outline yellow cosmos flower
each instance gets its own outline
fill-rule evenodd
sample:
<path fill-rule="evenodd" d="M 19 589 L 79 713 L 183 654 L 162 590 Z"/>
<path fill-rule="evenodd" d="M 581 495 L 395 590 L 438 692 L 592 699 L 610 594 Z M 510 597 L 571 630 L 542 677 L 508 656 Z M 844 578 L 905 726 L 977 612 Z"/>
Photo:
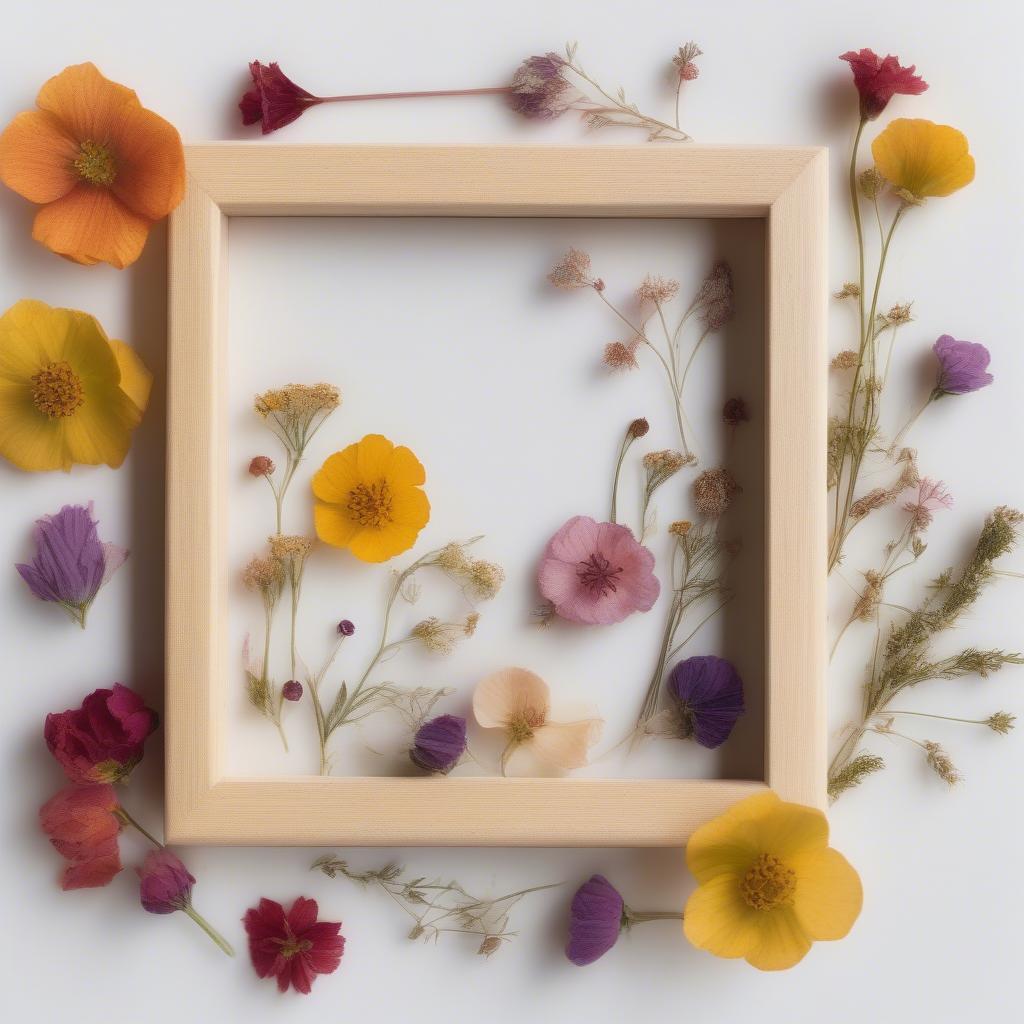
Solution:
<path fill-rule="evenodd" d="M 75 464 L 120 466 L 129 450 L 132 430 L 139 424 L 148 400 L 153 377 L 129 345 L 108 338 L 96 319 L 81 311 L 51 307 L 36 300 L 21 300 L 0 317 L 0 454 L 18 467 L 29 471 L 68 470 Z"/>
<path fill-rule="evenodd" d="M 692 944 L 723 958 L 743 958 L 761 971 L 791 968 L 804 957 L 814 940 L 835 940 L 846 936 L 861 911 L 862 891 L 858 875 L 842 855 L 828 846 L 828 819 L 816 809 L 782 801 L 772 792 L 749 797 L 694 833 L 686 850 L 688 866 L 700 885 L 686 904 L 683 930 Z"/>
<path fill-rule="evenodd" d="M 353 555 L 365 562 L 382 562 L 411 548 L 429 519 L 430 505 L 421 485 L 425 482 L 425 469 L 409 448 L 395 445 L 382 435 L 372 434 L 329 457 L 313 477 L 312 488 L 317 501 L 314 510 L 316 532 L 321 540 L 334 546 L 349 549 Z"/>
<path fill-rule="evenodd" d="M 952 127 L 921 119 L 895 119 L 874 139 L 872 152 L 878 171 L 898 190 L 902 190 L 915 200 L 949 195 L 970 183 L 975 176 L 975 162 L 968 149 L 968 141 L 964 134 Z"/>

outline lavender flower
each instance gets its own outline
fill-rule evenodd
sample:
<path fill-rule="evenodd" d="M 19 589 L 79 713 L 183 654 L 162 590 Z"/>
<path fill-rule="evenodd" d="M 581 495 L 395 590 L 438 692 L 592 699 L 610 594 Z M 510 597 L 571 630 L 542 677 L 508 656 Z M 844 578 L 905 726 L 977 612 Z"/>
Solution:
<path fill-rule="evenodd" d="M 410 759 L 419 768 L 430 773 L 447 774 L 454 768 L 466 750 L 466 720 L 460 717 L 451 715 L 441 715 L 426 722 L 417 731 L 413 746 L 409 752 Z"/>
<path fill-rule="evenodd" d="M 57 603 L 84 629 L 88 610 L 100 589 L 124 562 L 128 553 L 126 549 L 99 541 L 96 522 L 93 518 L 93 507 L 91 502 L 88 506 L 66 505 L 57 513 L 37 520 L 33 534 L 37 553 L 30 564 L 16 564 L 17 570 L 35 596 L 41 600 Z"/>
<path fill-rule="evenodd" d="M 337 634 L 344 637 L 351 637 L 355 632 L 355 625 L 350 620 L 344 619 L 337 624 Z"/>
<path fill-rule="evenodd" d="M 959 395 L 973 392 L 992 384 L 994 377 L 986 371 L 990 361 L 990 354 L 986 347 L 978 343 L 957 340 L 947 334 L 939 337 L 933 346 L 933 350 L 939 362 L 939 371 L 933 397 L 937 398 L 946 395 Z"/>
<path fill-rule="evenodd" d="M 693 737 L 700 745 L 710 749 L 717 748 L 728 738 L 738 718 L 744 711 L 743 684 L 734 666 L 726 660 L 713 656 L 698 656 L 684 660 L 673 668 L 668 679 L 669 692 L 678 707 L 683 737 Z"/>
<path fill-rule="evenodd" d="M 528 57 L 516 71 L 510 84 L 509 102 L 514 111 L 528 118 L 548 120 L 556 118 L 569 109 L 575 98 L 575 91 L 563 76 L 566 61 L 556 53 Z"/>
<path fill-rule="evenodd" d="M 569 960 L 578 966 L 589 965 L 609 951 L 617 941 L 623 926 L 625 908 L 623 898 L 604 876 L 595 874 L 577 890 L 571 903 L 569 933 L 566 954 Z"/>

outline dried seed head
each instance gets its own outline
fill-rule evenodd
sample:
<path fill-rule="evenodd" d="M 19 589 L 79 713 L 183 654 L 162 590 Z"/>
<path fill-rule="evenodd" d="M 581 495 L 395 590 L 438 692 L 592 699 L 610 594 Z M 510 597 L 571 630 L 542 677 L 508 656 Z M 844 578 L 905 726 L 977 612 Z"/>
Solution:
<path fill-rule="evenodd" d="M 505 573 L 500 565 L 482 560 L 473 560 L 469 565 L 465 573 L 465 579 L 472 596 L 486 601 L 496 596 L 505 580 Z"/>
<path fill-rule="evenodd" d="M 839 292 L 834 293 L 834 297 L 839 300 L 850 298 L 858 298 L 861 294 L 860 286 L 855 282 L 845 282 Z"/>
<path fill-rule="evenodd" d="M 741 423 L 750 421 L 750 416 L 745 401 L 742 397 L 734 397 L 727 400 L 723 406 L 722 415 L 722 419 L 728 426 L 735 427 Z"/>
<path fill-rule="evenodd" d="M 457 543 L 453 542 L 445 546 L 437 556 L 437 565 L 444 571 L 450 573 L 461 573 L 467 569 L 470 561 L 463 546 Z"/>
<path fill-rule="evenodd" d="M 635 293 L 635 299 L 638 304 L 650 303 L 663 304 L 675 297 L 679 289 L 679 283 L 675 280 L 663 278 L 655 275 L 647 275 Z"/>
<path fill-rule="evenodd" d="M 694 481 L 695 504 L 703 516 L 708 519 L 717 519 L 727 510 L 733 497 L 742 490 L 730 472 L 722 467 L 704 470 Z"/>
<path fill-rule="evenodd" d="M 567 253 L 548 275 L 549 282 L 559 289 L 571 290 L 595 285 L 590 276 L 591 264 L 591 257 L 586 253 L 571 247 Z"/>
<path fill-rule="evenodd" d="M 268 456 L 256 456 L 251 461 L 248 468 L 248 472 L 255 477 L 266 477 L 271 475 L 276 468 L 274 462 Z"/>
<path fill-rule="evenodd" d="M 887 185 L 887 181 L 881 174 L 876 167 L 871 167 L 861 173 L 858 180 L 862 194 L 868 199 L 872 200 L 878 197 L 885 189 Z"/>
<path fill-rule="evenodd" d="M 875 488 L 852 503 L 850 510 L 850 517 L 856 520 L 862 519 L 871 512 L 888 504 L 894 499 L 890 497 L 890 492 L 883 488 Z"/>
<path fill-rule="evenodd" d="M 678 72 L 680 79 L 687 81 L 695 80 L 699 74 L 699 69 L 695 62 L 696 57 L 701 56 L 703 52 L 696 43 L 690 41 L 680 47 L 676 55 L 671 59 Z"/>
<path fill-rule="evenodd" d="M 894 304 L 885 314 L 879 314 L 878 319 L 883 326 L 899 326 L 910 322 L 913 318 L 911 314 L 912 303 Z"/>
<path fill-rule="evenodd" d="M 281 563 L 276 557 L 253 557 L 242 572 L 243 583 L 248 589 L 264 592 L 272 591 L 280 587 L 283 580 L 283 568 Z"/>
<path fill-rule="evenodd" d="M 949 757 L 940 744 L 930 741 L 924 741 L 922 745 L 926 752 L 928 765 L 951 787 L 962 781 L 962 777 Z"/>
<path fill-rule="evenodd" d="M 285 535 L 277 534 L 268 538 L 271 554 L 276 559 L 282 562 L 292 559 L 302 560 L 307 556 L 312 547 L 314 542 L 313 538 L 297 535 Z"/>
<path fill-rule="evenodd" d="M 638 365 L 635 354 L 639 344 L 639 339 L 633 339 L 626 342 L 617 341 L 606 344 L 604 349 L 603 360 L 605 367 L 613 371 L 637 369 Z"/>
<path fill-rule="evenodd" d="M 859 357 L 857 353 L 851 350 L 843 350 L 834 357 L 830 364 L 832 369 L 839 370 L 844 370 L 855 369 L 859 362 Z"/>
<path fill-rule="evenodd" d="M 1005 712 L 998 712 L 993 714 L 987 719 L 985 723 L 989 728 L 998 733 L 1003 735 L 1007 734 L 1014 728 L 1015 716 Z"/>
<path fill-rule="evenodd" d="M 690 532 L 693 526 L 692 522 L 685 520 L 673 521 L 668 527 L 668 531 L 670 535 L 680 538 L 685 538 Z"/>
<path fill-rule="evenodd" d="M 865 587 L 854 606 L 853 615 L 854 620 L 867 622 L 873 620 L 881 599 L 883 578 L 881 574 L 873 570 L 869 570 L 864 573 Z"/>
<path fill-rule="evenodd" d="M 632 439 L 639 439 L 646 435 L 649 431 L 650 427 L 648 421 L 644 418 L 635 418 L 629 425 L 627 429 L 627 435 Z"/>
<path fill-rule="evenodd" d="M 286 422 L 291 421 L 302 422 L 321 412 L 330 412 L 337 408 L 341 402 L 339 390 L 331 384 L 322 382 L 312 385 L 290 384 L 278 389 L 272 389 L 256 396 L 254 400 L 255 411 L 265 419 L 272 413 L 276 413 L 279 420 Z"/>

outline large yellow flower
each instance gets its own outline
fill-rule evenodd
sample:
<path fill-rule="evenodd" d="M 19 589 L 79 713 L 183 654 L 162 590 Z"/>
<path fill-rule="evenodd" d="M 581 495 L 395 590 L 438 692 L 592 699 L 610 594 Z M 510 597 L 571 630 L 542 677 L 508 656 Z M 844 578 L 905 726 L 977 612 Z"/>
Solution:
<path fill-rule="evenodd" d="M 840 853 L 828 847 L 828 823 L 822 811 L 782 801 L 773 793 L 768 792 L 745 799 L 694 833 L 687 848 L 687 864 L 700 884 L 685 906 L 684 932 L 693 945 L 725 958 L 743 958 L 761 970 L 787 969 L 801 960 L 815 940 L 836 940 L 846 935 L 861 911 L 862 891 L 858 874 Z"/>
<path fill-rule="evenodd" d="M 138 425 L 148 401 L 152 377 L 135 352 L 123 342 L 109 339 L 96 319 L 81 311 L 51 307 L 36 300 L 21 300 L 0 317 L 0 454 L 18 467 L 32 471 L 67 469 L 76 464 L 120 466 L 129 450 L 132 430 Z"/>
<path fill-rule="evenodd" d="M 969 151 L 967 137 L 957 129 L 922 119 L 895 119 L 874 139 L 872 153 L 879 172 L 898 190 L 902 190 L 915 200 L 947 196 L 970 183 L 975 175 L 975 162 Z"/>
<path fill-rule="evenodd" d="M 421 485 L 425 482 L 425 469 L 409 448 L 395 445 L 383 436 L 372 434 L 328 458 L 312 479 L 312 489 L 317 500 L 314 510 L 316 531 L 321 540 L 336 547 L 347 548 L 359 559 L 369 562 L 382 562 L 411 548 L 429 519 L 430 505 Z"/>

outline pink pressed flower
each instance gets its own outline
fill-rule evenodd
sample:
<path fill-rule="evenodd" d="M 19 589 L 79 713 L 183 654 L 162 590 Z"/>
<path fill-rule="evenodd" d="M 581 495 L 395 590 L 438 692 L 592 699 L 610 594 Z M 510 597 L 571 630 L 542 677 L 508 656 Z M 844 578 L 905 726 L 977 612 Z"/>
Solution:
<path fill-rule="evenodd" d="M 905 504 L 904 509 L 911 514 L 912 520 L 911 526 L 914 532 L 920 532 L 926 529 L 932 521 L 934 512 L 942 508 L 948 509 L 953 507 L 954 501 L 953 497 L 946 489 L 943 481 L 935 481 L 929 478 L 923 478 L 919 485 L 917 500 Z"/>
<path fill-rule="evenodd" d="M 121 869 L 118 841 L 121 823 L 116 814 L 120 805 L 109 783 L 67 787 L 44 804 L 39 813 L 41 826 L 56 849 L 68 862 L 61 879 L 61 886 L 64 890 L 105 886 Z"/>
<path fill-rule="evenodd" d="M 929 87 L 916 73 L 914 64 L 907 67 L 900 65 L 898 58 L 892 55 L 882 58 L 869 48 L 863 48 L 858 51 L 849 51 L 840 56 L 841 60 L 847 61 L 851 68 L 860 99 L 861 117 L 874 120 L 882 113 L 895 94 L 919 95 Z"/>
<path fill-rule="evenodd" d="M 620 622 L 634 612 L 651 610 L 659 594 L 661 585 L 653 573 L 654 557 L 649 550 L 637 542 L 628 528 L 612 523 L 598 523 L 587 516 L 578 516 L 569 520 L 550 540 L 542 558 L 538 574 L 538 584 L 543 597 L 553 605 L 557 615 L 569 621 L 590 624 L 610 624 Z"/>

